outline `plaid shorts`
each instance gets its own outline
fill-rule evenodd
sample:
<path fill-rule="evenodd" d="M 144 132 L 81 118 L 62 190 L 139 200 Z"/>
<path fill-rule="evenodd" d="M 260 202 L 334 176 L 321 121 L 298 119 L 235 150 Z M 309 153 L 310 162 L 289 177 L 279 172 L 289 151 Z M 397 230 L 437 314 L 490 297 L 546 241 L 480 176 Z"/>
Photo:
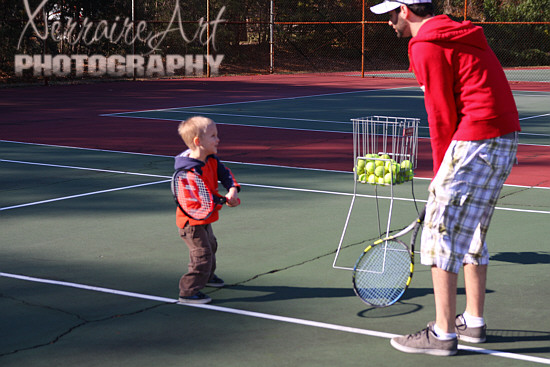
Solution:
<path fill-rule="evenodd" d="M 421 264 L 434 266 L 450 272 L 458 273 L 462 264 L 486 265 L 489 261 L 489 254 L 485 240 L 492 215 L 503 185 L 510 172 L 516 156 L 518 140 L 516 132 L 499 138 L 475 141 L 452 141 L 447 151 L 441 166 L 429 187 L 429 195 L 421 242 Z"/>

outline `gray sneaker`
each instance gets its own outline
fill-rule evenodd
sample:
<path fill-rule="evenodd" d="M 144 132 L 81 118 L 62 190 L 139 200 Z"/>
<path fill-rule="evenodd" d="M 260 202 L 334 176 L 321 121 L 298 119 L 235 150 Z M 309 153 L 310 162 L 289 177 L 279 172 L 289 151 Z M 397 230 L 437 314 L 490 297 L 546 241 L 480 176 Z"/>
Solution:
<path fill-rule="evenodd" d="M 395 337 L 391 339 L 391 345 L 395 348 L 406 353 L 416 353 L 433 355 L 438 356 L 448 356 L 455 355 L 458 350 L 457 338 L 450 340 L 438 340 L 431 327 L 429 327 L 415 334 L 411 334 L 403 336 Z"/>
<path fill-rule="evenodd" d="M 455 331 L 459 340 L 469 343 L 484 343 L 486 340 L 486 332 L 487 326 L 486 324 L 481 327 L 467 327 L 465 320 L 462 314 L 456 315 L 455 324 Z M 436 321 L 431 321 L 428 325 L 428 327 L 432 328 Z"/>
<path fill-rule="evenodd" d="M 481 327 L 467 327 L 465 320 L 462 314 L 456 316 L 455 326 L 458 339 L 465 342 L 472 343 L 484 343 L 486 340 L 486 332 L 487 326 L 486 324 Z"/>

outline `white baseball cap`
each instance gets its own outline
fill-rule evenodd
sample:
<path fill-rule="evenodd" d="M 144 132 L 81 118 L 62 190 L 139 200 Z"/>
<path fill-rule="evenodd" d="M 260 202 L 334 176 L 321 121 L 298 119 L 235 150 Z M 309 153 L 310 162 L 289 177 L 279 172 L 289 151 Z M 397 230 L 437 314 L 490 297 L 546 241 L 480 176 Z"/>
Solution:
<path fill-rule="evenodd" d="M 431 3 L 431 0 L 405 0 L 393 1 L 385 0 L 385 1 L 377 5 L 370 7 L 371 11 L 376 14 L 383 14 L 391 11 L 396 9 L 402 5 L 409 5 L 423 3 Z"/>

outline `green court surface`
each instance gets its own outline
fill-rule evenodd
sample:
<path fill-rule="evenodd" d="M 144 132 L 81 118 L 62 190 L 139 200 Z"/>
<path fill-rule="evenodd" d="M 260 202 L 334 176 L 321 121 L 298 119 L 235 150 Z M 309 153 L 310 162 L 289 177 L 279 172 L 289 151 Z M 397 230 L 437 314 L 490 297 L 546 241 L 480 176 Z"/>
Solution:
<path fill-rule="evenodd" d="M 333 261 L 352 197 L 354 176 L 350 172 L 304 169 L 226 162 L 243 187 L 239 208 L 224 208 L 214 230 L 219 240 L 218 273 L 228 285 L 222 289 L 207 289 L 214 303 L 195 307 L 176 304 L 179 277 L 187 270 L 187 248 L 176 232 L 175 205 L 168 186 L 173 164 L 172 157 L 52 146 L 0 142 L 0 231 L 2 238 L 0 253 L 0 295 L 1 319 L 0 366 L 28 366 L 405 366 L 434 363 L 440 366 L 532 366 L 550 363 L 550 336 L 548 298 L 550 251 L 547 244 L 550 209 L 550 189 L 506 185 L 496 211 L 488 240 L 491 257 L 487 297 L 488 343 L 478 345 L 462 344 L 458 356 L 445 358 L 398 353 L 389 345 L 390 336 L 418 331 L 434 318 L 433 294 L 429 269 L 417 264 L 412 284 L 401 301 L 389 308 L 375 309 L 364 304 L 353 294 L 350 271 L 333 269 Z M 379 236 L 375 194 L 383 217 L 388 212 L 388 189 L 361 184 L 337 265 L 350 267 L 367 244 Z M 405 227 L 416 214 L 410 182 L 395 187 L 392 230 Z M 429 179 L 414 179 L 414 192 L 419 206 L 424 202 Z M 459 284 L 459 311 L 464 307 L 464 285 Z"/>

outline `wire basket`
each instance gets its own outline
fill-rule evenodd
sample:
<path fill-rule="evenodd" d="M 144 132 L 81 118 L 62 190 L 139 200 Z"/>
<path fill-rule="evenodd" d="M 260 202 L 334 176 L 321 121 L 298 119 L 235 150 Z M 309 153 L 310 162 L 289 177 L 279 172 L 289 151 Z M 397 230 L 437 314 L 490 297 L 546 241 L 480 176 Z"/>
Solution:
<path fill-rule="evenodd" d="M 401 183 L 412 180 L 417 163 L 418 137 L 418 127 L 420 119 L 416 118 L 390 117 L 384 116 L 372 116 L 353 119 L 354 169 L 356 182 L 389 185 Z M 381 165 L 383 169 L 378 168 Z"/>
<path fill-rule="evenodd" d="M 357 118 L 353 119 L 354 181 L 353 195 L 342 234 L 338 246 L 333 263 L 333 269 L 353 270 L 353 267 L 346 267 L 338 266 L 337 263 L 357 195 L 357 182 L 375 184 L 375 194 L 377 205 L 379 235 L 382 236 L 381 221 L 378 205 L 378 196 L 377 191 L 378 185 L 390 186 L 389 197 L 390 203 L 385 236 L 389 236 L 390 232 L 394 195 L 394 184 L 410 181 L 414 199 L 414 192 L 412 181 L 417 163 L 418 139 L 418 128 L 420 119 L 416 118 L 389 117 L 379 116 L 369 116 L 371 117 Z M 377 174 L 376 169 L 384 173 Z"/>

